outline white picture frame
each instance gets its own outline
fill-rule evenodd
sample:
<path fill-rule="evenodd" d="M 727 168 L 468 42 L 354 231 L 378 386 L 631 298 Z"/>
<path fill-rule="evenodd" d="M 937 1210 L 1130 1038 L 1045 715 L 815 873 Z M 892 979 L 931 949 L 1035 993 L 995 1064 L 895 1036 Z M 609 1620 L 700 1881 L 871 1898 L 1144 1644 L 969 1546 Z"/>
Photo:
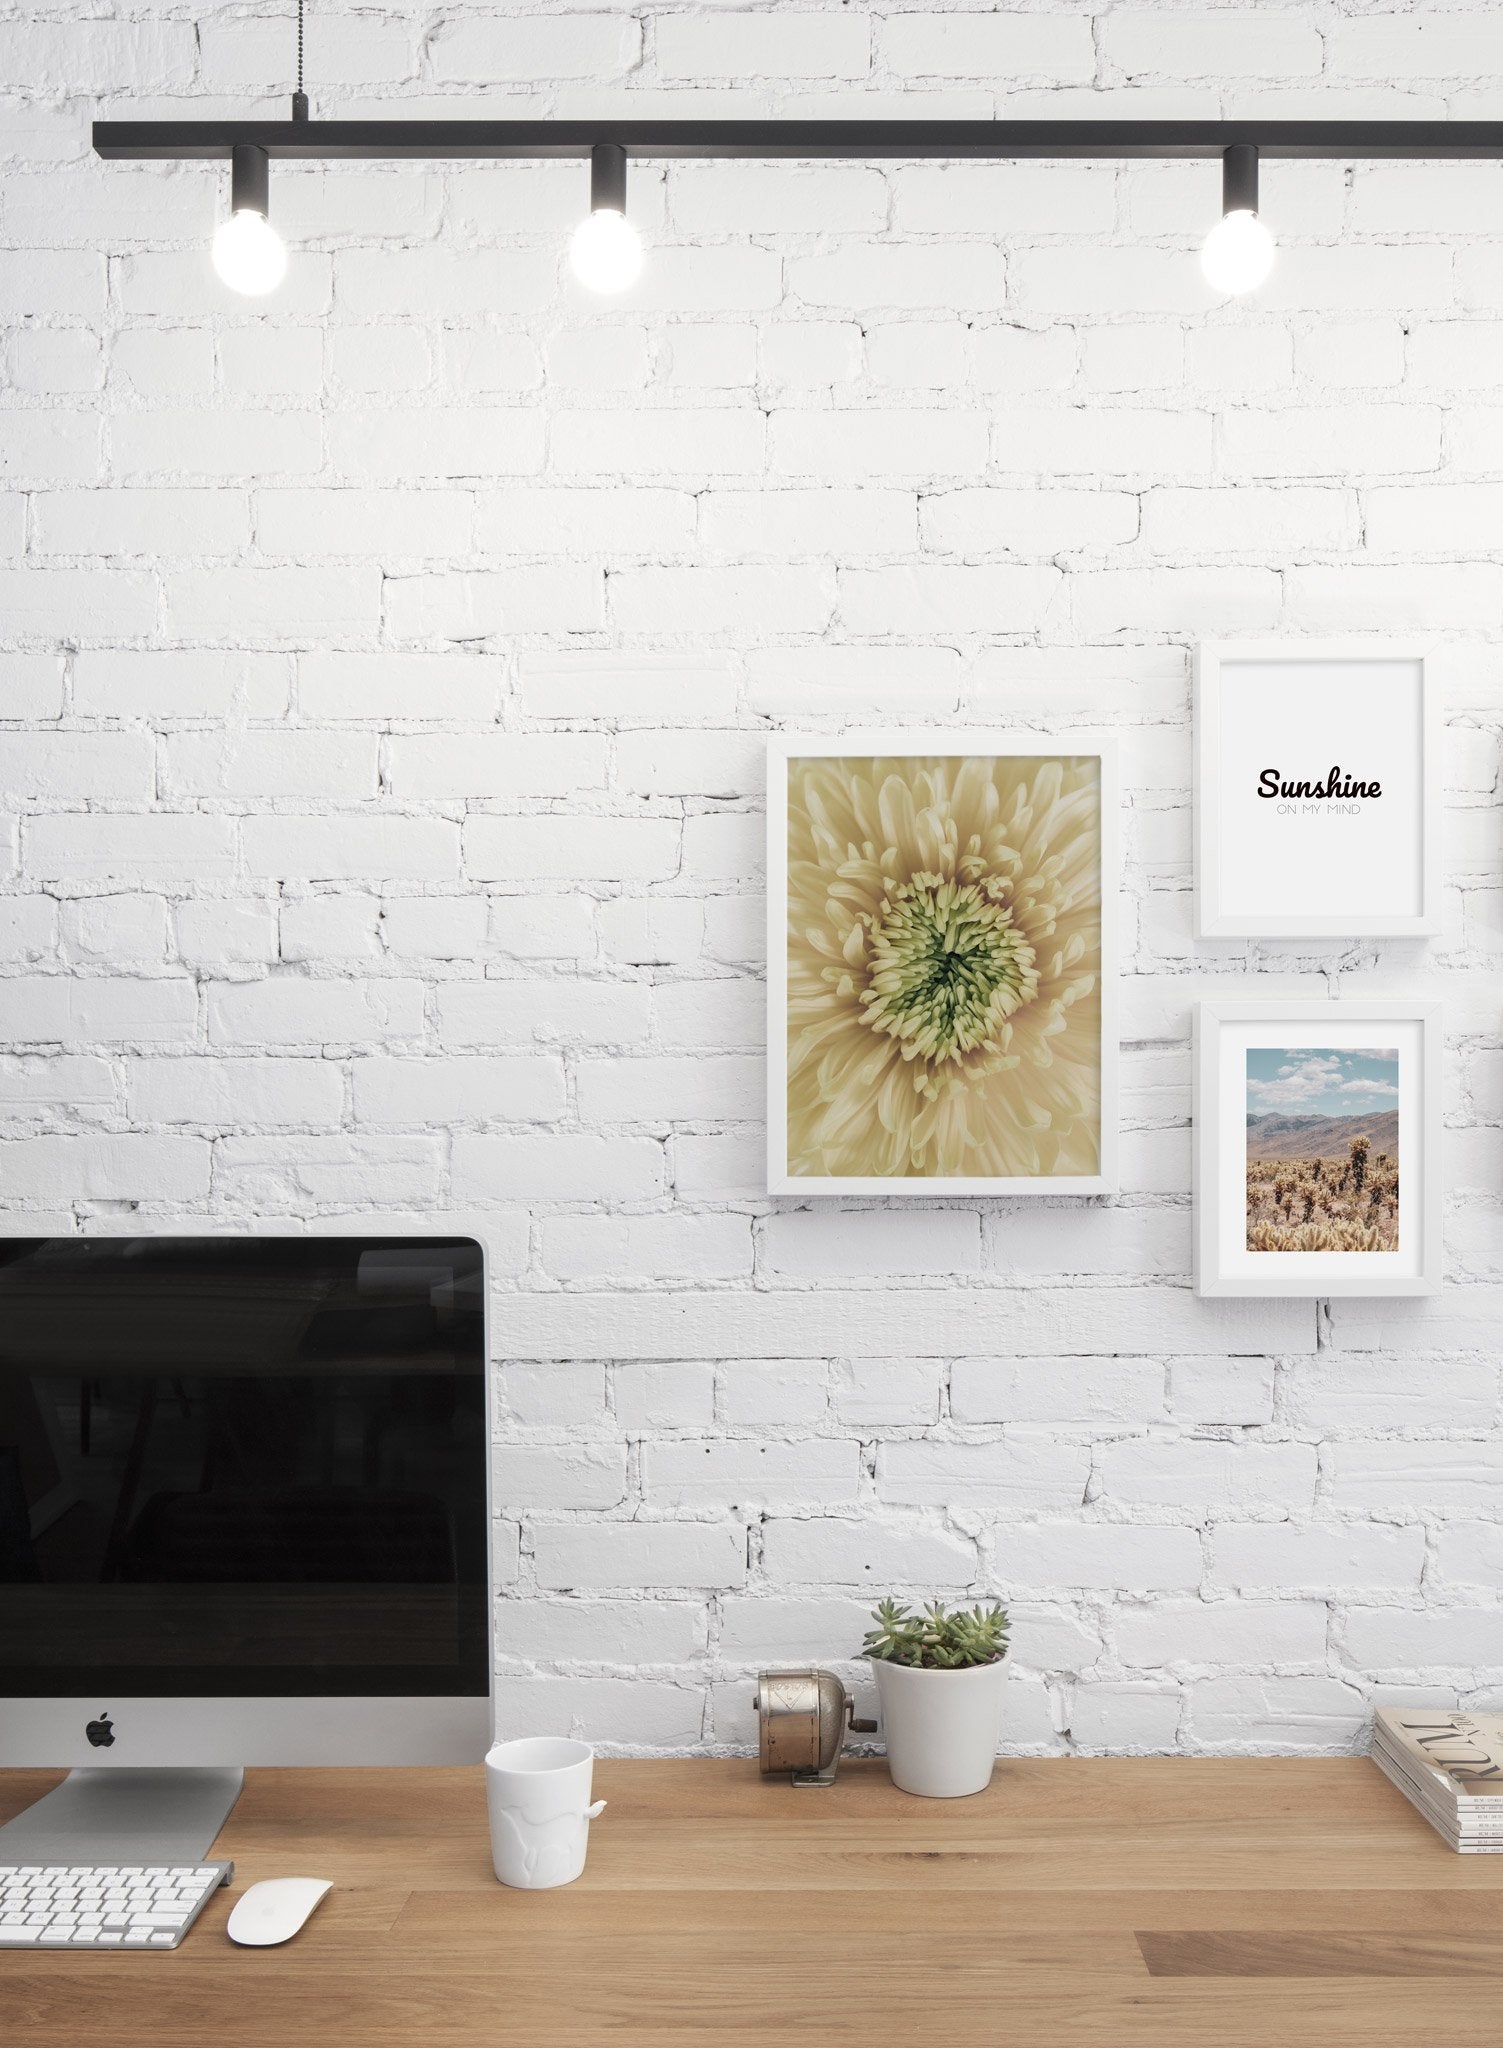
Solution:
<path fill-rule="evenodd" d="M 1440 723 L 1430 650 L 1422 643 L 1356 638 L 1310 642 L 1262 641 L 1204 643 L 1195 653 L 1195 932 L 1199 938 L 1334 938 L 1435 935 L 1441 930 Z"/>
<path fill-rule="evenodd" d="M 1442 1191 L 1440 1174 L 1443 1033 L 1441 1004 L 1431 1002 L 1316 1000 L 1278 1002 L 1241 1000 L 1200 1003 L 1194 1019 L 1194 1285 L 1198 1295 L 1312 1297 L 1434 1294 L 1442 1282 Z M 1316 1187 L 1356 1136 L 1368 1137 L 1365 1192 L 1379 1213 L 1354 1200 L 1345 1183 L 1330 1208 L 1357 1228 L 1396 1235 L 1393 1249 L 1287 1249 L 1265 1244 L 1268 1235 L 1342 1234 L 1318 1193 L 1312 1213 L 1306 1206 L 1312 1158 L 1329 1170 L 1312 1175 Z M 1376 1169 L 1390 1155 L 1393 1161 L 1392 1205 L 1381 1201 Z M 1364 1100 L 1360 1114 L 1334 1109 L 1336 1097 Z M 1259 1228 L 1265 1247 L 1252 1247 L 1256 1225 L 1269 1214 L 1276 1229 Z M 1272 1207 L 1282 1189 L 1283 1211 Z"/>
<path fill-rule="evenodd" d="M 1120 882 L 1118 777 L 1115 744 L 1106 736 L 1072 733 L 1055 738 L 987 730 L 862 730 L 841 734 L 785 733 L 768 742 L 768 1192 L 805 1197 L 901 1196 L 906 1199 L 941 1199 L 977 1195 L 1092 1195 L 1115 1192 L 1118 1172 L 1118 988 L 1117 907 Z M 1026 1025 L 1030 1034 L 1039 1031 L 1044 999 L 1056 1003 L 1055 1017 L 1080 1018 L 1100 1006 L 1094 1058 L 1094 1156 L 1088 1170 L 983 1173 L 951 1171 L 809 1171 L 811 1156 L 826 1164 L 831 1154 L 791 1147 L 790 1038 L 789 790 L 795 762 L 859 763 L 879 758 L 944 766 L 968 762 L 1062 764 L 1072 813 L 1092 810 L 1087 792 L 1094 787 L 1096 961 L 1088 950 L 1083 963 L 1094 974 L 1095 992 L 1078 1002 L 1068 991 L 1074 976 L 1057 947 L 1040 955 L 1041 1007 Z M 1071 1058 L 1062 1046 L 1054 1092 L 1062 1100 Z M 1069 1114 L 1028 1105 L 1028 1113 L 1068 1125 Z M 1057 1160 L 1083 1148 L 1078 1121 Z M 998 1098 L 991 1094 L 970 1113 L 989 1117 Z M 1060 1143 L 1045 1122 L 1040 1146 Z M 1060 946 L 1078 945 L 1079 931 L 1061 936 Z"/>

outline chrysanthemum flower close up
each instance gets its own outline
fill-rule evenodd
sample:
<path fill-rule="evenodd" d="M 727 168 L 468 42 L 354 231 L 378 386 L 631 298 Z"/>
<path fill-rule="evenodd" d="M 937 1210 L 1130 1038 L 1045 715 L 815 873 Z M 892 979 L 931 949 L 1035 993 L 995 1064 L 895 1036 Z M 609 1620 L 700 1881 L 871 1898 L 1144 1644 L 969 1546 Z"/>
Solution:
<path fill-rule="evenodd" d="M 1099 761 L 1093 757 L 798 757 L 788 762 L 788 1163 L 795 1176 L 996 1178 L 1092 1175 L 1099 1171 L 1101 1076 L 1101 858 Z"/>

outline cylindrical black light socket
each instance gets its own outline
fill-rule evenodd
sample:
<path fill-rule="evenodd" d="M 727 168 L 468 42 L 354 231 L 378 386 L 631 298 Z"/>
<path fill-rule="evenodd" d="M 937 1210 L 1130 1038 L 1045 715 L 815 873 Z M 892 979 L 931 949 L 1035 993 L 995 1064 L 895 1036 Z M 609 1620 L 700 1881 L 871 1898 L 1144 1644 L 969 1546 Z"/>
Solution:
<path fill-rule="evenodd" d="M 1245 211 L 1256 214 L 1258 210 L 1259 151 L 1255 145 L 1243 143 L 1229 145 L 1223 155 L 1223 212 Z"/>
<path fill-rule="evenodd" d="M 627 158 L 625 149 L 618 145 L 595 145 L 591 152 L 591 190 L 590 207 L 592 212 L 607 210 L 625 214 Z"/>
<path fill-rule="evenodd" d="M 310 117 L 309 99 L 307 93 L 299 87 L 292 95 L 292 119 L 296 122 L 307 122 Z"/>
<path fill-rule="evenodd" d="M 266 217 L 269 211 L 269 160 L 266 150 L 255 144 L 235 143 L 232 150 L 231 212 L 250 211 Z"/>

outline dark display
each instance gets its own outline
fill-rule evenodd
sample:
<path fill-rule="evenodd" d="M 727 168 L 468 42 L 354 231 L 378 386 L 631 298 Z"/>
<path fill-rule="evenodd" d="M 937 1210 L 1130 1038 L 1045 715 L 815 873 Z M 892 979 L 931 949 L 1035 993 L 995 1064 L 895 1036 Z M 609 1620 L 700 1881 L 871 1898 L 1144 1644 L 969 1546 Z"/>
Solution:
<path fill-rule="evenodd" d="M 473 1241 L 408 1239 L 117 1238 L 0 1240 L 0 1674 L 9 1697 L 311 1695 L 484 1694 L 487 1682 L 487 1458 L 482 1254 Z"/>

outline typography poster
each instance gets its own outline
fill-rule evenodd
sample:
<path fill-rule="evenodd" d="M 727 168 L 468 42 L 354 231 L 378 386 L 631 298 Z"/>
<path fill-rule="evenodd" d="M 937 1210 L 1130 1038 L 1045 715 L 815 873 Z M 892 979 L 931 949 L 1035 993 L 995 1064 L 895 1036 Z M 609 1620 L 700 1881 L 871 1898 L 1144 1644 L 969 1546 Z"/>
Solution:
<path fill-rule="evenodd" d="M 1197 655 L 1197 931 L 1203 937 L 1422 935 L 1439 930 L 1435 724 L 1423 650 L 1281 643 L 1271 646 L 1207 646 Z"/>

